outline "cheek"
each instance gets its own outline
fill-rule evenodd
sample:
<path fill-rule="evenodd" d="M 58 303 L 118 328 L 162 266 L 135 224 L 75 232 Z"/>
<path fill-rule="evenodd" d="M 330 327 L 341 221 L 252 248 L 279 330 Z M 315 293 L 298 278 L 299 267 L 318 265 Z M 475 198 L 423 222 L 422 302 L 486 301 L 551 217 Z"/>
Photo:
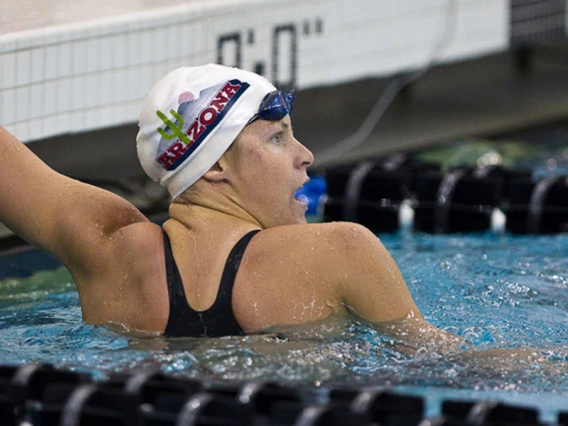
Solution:
<path fill-rule="evenodd" d="M 243 154 L 239 163 L 240 174 L 247 188 L 255 188 L 249 195 L 256 199 L 262 199 L 263 203 L 282 204 L 282 195 L 288 192 L 291 185 L 290 180 L 290 168 L 286 156 L 282 155 L 277 155 L 274 151 L 274 147 L 268 146 L 263 150 L 255 146 L 243 148 L 242 154 Z"/>
<path fill-rule="evenodd" d="M 255 147 L 250 147 L 245 150 L 245 154 L 247 159 L 252 159 L 250 158 L 257 160 L 257 161 L 262 159 L 262 156 L 258 149 Z"/>
<path fill-rule="evenodd" d="M 246 161 L 243 162 L 241 166 L 246 168 L 248 174 L 264 181 L 271 180 L 269 181 L 280 180 L 284 175 L 285 169 L 277 157 L 270 153 L 262 152 L 257 149 L 250 149 L 246 151 Z"/>
<path fill-rule="evenodd" d="M 250 186 L 251 180 L 257 179 L 257 175 L 259 167 L 262 163 L 262 158 L 256 150 L 252 149 L 247 149 L 242 151 L 239 160 L 235 166 L 237 173 L 239 181 L 240 180 Z"/>

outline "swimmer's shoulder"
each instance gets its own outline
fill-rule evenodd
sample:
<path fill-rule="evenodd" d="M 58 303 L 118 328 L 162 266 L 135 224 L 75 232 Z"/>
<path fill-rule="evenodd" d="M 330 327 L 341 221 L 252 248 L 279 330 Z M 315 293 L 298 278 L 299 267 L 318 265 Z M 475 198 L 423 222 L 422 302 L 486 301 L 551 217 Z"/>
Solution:
<path fill-rule="evenodd" d="M 162 331 L 167 320 L 168 300 L 164 279 L 166 275 L 162 228 L 157 224 L 148 221 L 134 223 L 117 229 L 109 235 L 103 248 L 94 252 L 89 264 L 93 270 L 88 275 L 74 274 L 81 301 L 84 320 L 89 323 L 98 324 L 112 323 L 123 324 L 132 329 Z"/>
<path fill-rule="evenodd" d="M 261 259 L 273 257 L 283 260 L 289 260 L 302 263 L 319 262 L 335 262 L 337 258 L 346 259 L 353 255 L 360 249 L 369 245 L 380 244 L 379 239 L 362 225 L 350 222 L 330 222 L 328 223 L 287 225 L 264 229 L 254 237 L 247 249 L 247 256 L 251 259 Z"/>
<path fill-rule="evenodd" d="M 277 242 L 302 247 L 306 246 L 311 247 L 312 243 L 342 245 L 350 245 L 367 239 L 378 240 L 377 236 L 373 234 L 365 226 L 351 222 L 329 222 L 327 223 L 304 224 L 280 226 L 266 229 L 259 233 L 255 238 L 256 241 L 264 241 L 263 248 L 274 247 L 272 243 Z"/>
<path fill-rule="evenodd" d="M 77 284 L 81 291 L 83 284 L 90 285 L 89 283 L 95 282 L 100 285 L 99 281 L 111 283 L 116 279 L 115 275 L 128 276 L 130 282 L 139 281 L 144 282 L 149 275 L 149 271 L 152 270 L 152 276 L 160 274 L 164 258 L 163 247 L 162 228 L 158 225 L 149 221 L 141 221 L 120 227 L 105 237 L 103 242 L 96 246 L 96 250 L 90 251 L 86 262 L 89 266 L 89 271 L 82 280 L 84 274 L 75 273 Z"/>
<path fill-rule="evenodd" d="M 235 284 L 235 290 L 233 294 L 233 306 L 239 323 L 248 331 L 276 324 L 295 324 L 323 319 L 341 308 L 345 292 L 343 288 L 346 281 L 357 283 L 359 271 L 368 269 L 361 265 L 362 261 L 368 260 L 372 256 L 362 254 L 357 247 L 370 246 L 365 241 L 371 238 L 378 241 L 376 237 L 361 225 L 345 222 L 288 225 L 263 230 L 253 237 L 243 256 Z"/>

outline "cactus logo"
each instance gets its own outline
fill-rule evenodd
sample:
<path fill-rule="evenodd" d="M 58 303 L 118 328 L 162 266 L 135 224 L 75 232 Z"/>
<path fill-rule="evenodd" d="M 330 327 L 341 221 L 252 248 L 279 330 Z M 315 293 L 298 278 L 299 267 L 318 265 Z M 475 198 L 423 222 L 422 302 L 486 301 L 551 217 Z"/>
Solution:
<path fill-rule="evenodd" d="M 170 117 L 161 111 L 156 111 L 157 116 L 161 119 L 165 126 L 157 129 L 162 138 L 159 145 L 156 161 L 168 171 L 174 170 L 188 158 L 201 144 L 213 130 L 217 127 L 236 101 L 249 87 L 248 83 L 234 79 L 223 84 L 207 88 L 201 91 L 197 99 L 193 99 L 193 96 L 180 96 L 180 104 L 177 110 L 170 109 Z"/>

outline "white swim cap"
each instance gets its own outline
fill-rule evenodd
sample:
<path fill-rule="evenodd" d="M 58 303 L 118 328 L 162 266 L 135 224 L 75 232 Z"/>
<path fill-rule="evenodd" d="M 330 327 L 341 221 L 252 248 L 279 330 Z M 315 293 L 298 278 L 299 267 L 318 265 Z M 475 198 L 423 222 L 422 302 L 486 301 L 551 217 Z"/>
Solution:
<path fill-rule="evenodd" d="M 235 68 L 212 64 L 195 67 L 181 67 L 174 70 L 157 82 L 144 101 L 139 118 L 139 131 L 137 137 L 137 149 L 139 160 L 143 168 L 150 177 L 168 189 L 172 199 L 177 197 L 206 173 L 221 157 L 234 141 L 253 116 L 258 112 L 260 104 L 266 95 L 276 89 L 268 80 L 254 73 Z"/>

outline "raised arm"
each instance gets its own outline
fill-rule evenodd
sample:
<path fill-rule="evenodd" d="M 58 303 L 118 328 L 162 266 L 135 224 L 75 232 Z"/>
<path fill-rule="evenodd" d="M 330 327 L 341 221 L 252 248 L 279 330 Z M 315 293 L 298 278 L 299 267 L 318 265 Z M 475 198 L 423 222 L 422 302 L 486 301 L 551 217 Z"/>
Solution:
<path fill-rule="evenodd" d="M 76 270 L 86 270 L 93 267 L 93 260 L 117 230 L 130 224 L 148 220 L 134 206 L 122 198 L 102 189 L 82 183 L 54 171 L 43 162 L 24 145 L 6 130 L 0 126 L 0 221 L 22 238 L 55 256 L 68 266 Z"/>

